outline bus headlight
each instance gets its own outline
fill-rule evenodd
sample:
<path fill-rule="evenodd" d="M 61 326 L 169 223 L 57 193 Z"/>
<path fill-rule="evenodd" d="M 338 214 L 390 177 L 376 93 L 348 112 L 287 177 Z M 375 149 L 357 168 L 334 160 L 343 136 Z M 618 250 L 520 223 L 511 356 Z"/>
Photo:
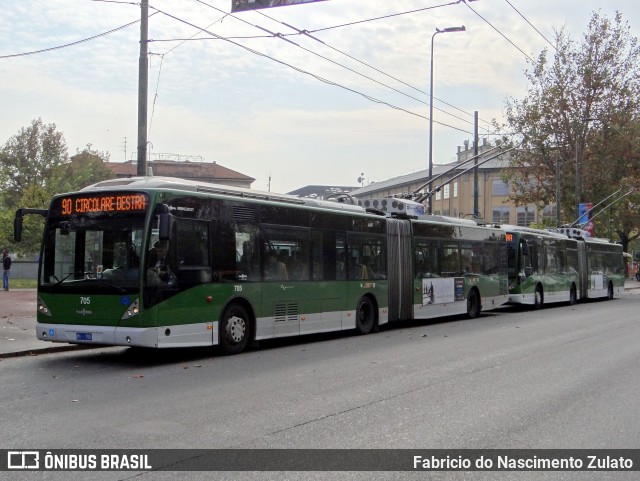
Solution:
<path fill-rule="evenodd" d="M 51 317 L 52 315 L 49 309 L 42 299 L 39 296 L 37 299 L 37 308 L 38 312 L 46 316 Z"/>
<path fill-rule="evenodd" d="M 121 318 L 121 320 L 125 320 L 135 316 L 139 314 L 139 299 L 137 298 L 129 305 Z"/>

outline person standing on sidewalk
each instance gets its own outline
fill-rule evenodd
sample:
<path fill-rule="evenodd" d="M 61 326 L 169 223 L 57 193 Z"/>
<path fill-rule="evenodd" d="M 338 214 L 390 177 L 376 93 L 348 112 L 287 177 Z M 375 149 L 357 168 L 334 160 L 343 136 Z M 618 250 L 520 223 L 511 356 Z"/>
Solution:
<path fill-rule="evenodd" d="M 9 291 L 9 278 L 12 261 L 9 255 L 8 249 L 4 249 L 3 254 L 3 287 L 5 291 Z"/>

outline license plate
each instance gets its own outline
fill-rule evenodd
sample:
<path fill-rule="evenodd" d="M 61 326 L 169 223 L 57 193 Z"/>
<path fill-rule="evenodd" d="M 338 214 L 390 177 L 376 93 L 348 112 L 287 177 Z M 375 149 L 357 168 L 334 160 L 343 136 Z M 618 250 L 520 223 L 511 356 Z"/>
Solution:
<path fill-rule="evenodd" d="M 85 333 L 80 332 L 76 333 L 76 340 L 81 341 L 92 341 L 92 334 L 90 333 Z"/>

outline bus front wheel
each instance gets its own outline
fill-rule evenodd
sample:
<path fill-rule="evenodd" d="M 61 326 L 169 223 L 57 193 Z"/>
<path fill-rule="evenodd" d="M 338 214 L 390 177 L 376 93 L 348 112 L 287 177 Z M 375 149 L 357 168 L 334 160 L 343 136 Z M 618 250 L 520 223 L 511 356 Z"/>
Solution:
<path fill-rule="evenodd" d="M 467 299 L 467 318 L 473 319 L 479 316 L 481 311 L 481 306 L 480 297 L 476 289 L 470 289 Z"/>
<path fill-rule="evenodd" d="M 375 314 L 373 302 L 367 297 L 362 297 L 358 304 L 356 315 L 356 329 L 359 334 L 368 334 L 373 330 L 375 322 Z"/>
<path fill-rule="evenodd" d="M 226 354 L 236 354 L 245 350 L 250 340 L 251 328 L 251 323 L 250 318 L 245 308 L 237 304 L 229 307 L 225 311 L 220 324 L 219 338 L 222 349 Z"/>

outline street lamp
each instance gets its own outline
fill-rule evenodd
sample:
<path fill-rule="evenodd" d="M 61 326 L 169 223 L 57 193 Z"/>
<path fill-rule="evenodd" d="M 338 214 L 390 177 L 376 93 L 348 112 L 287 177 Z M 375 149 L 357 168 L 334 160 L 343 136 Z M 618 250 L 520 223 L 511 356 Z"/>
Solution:
<path fill-rule="evenodd" d="M 429 141 L 428 164 L 428 190 L 431 194 L 432 188 L 431 180 L 433 175 L 433 161 L 432 157 L 433 141 L 433 62 L 434 40 L 436 35 L 440 33 L 461 32 L 466 31 L 465 25 L 458 27 L 450 27 L 442 29 L 437 28 L 431 39 L 431 51 L 430 74 L 430 99 L 429 130 Z M 428 213 L 432 214 L 432 196 L 429 194 L 428 201 Z"/>

